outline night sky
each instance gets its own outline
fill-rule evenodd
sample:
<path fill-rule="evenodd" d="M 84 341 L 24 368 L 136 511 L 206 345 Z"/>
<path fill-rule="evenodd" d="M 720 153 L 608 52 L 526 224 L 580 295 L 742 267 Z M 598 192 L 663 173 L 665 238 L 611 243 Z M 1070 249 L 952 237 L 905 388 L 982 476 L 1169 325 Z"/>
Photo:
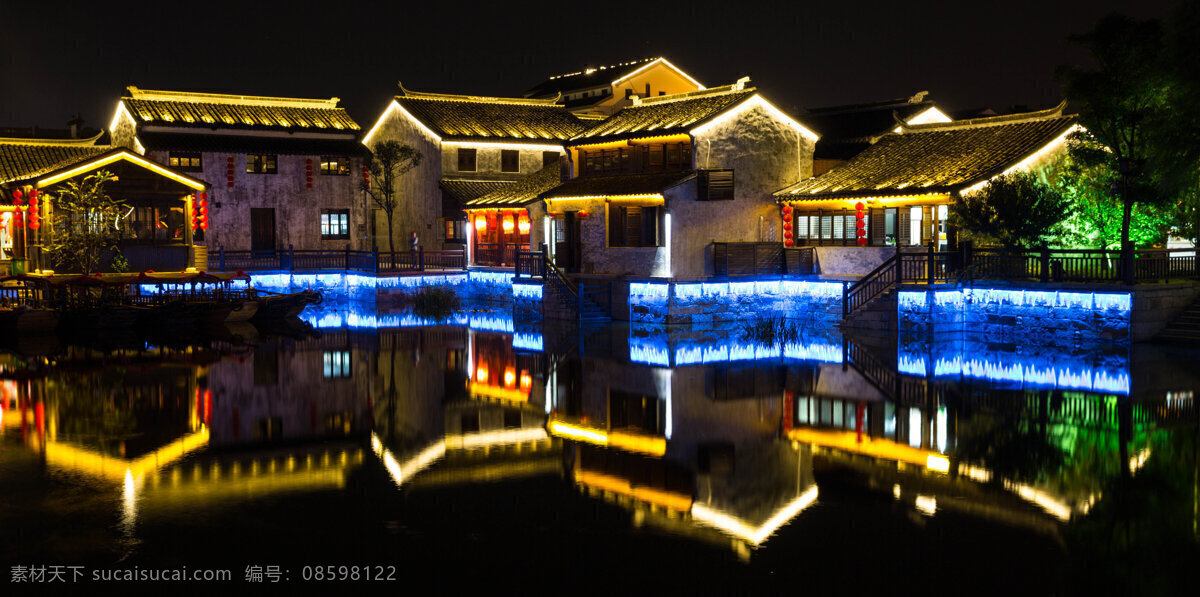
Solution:
<path fill-rule="evenodd" d="M 145 88 L 296 97 L 340 97 L 352 116 L 367 129 L 384 107 L 400 79 L 410 90 L 515 96 L 550 75 L 641 57 L 663 55 L 710 87 L 748 75 L 769 99 L 786 110 L 906 96 L 923 89 L 947 109 L 1053 105 L 1060 97 L 1051 75 L 1056 64 L 1086 62 L 1086 55 L 1065 40 L 1110 11 L 1119 11 L 1137 18 L 1166 17 L 1172 0 L 1117 0 L 966 2 L 925 3 L 912 1 L 869 4 L 851 1 L 768 3 L 729 1 L 721 3 L 557 2 L 529 8 L 518 2 L 389 2 L 386 8 L 332 0 L 316 8 L 293 3 L 247 1 L 225 5 L 216 1 L 121 3 L 110 9 L 28 0 L 5 0 L 0 13 L 0 126 L 64 128 L 70 114 L 80 113 L 90 126 L 107 126 L 116 100 L 130 83 Z"/>

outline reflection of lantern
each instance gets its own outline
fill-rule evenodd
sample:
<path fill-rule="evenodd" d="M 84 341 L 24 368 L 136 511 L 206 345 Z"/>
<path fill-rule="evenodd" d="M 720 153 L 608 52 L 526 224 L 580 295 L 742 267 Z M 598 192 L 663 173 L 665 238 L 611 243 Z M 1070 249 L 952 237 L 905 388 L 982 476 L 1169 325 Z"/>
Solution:
<path fill-rule="evenodd" d="M 532 382 L 531 377 L 528 373 L 522 372 L 520 376 L 520 387 L 523 389 L 527 389 L 531 387 Z"/>
<path fill-rule="evenodd" d="M 476 217 L 475 222 L 475 226 L 477 230 L 482 231 L 486 228 L 487 225 L 486 218 L 481 215 Z"/>
<path fill-rule="evenodd" d="M 531 225 L 529 221 L 521 218 L 518 222 L 518 229 L 521 234 L 528 234 L 530 230 Z"/>
<path fill-rule="evenodd" d="M 514 385 L 516 381 L 516 373 L 514 368 L 508 366 L 504 373 L 504 387 L 510 387 Z"/>
<path fill-rule="evenodd" d="M 511 218 L 504 218 L 502 222 L 502 227 L 505 233 L 511 233 L 514 227 L 513 222 Z"/>
<path fill-rule="evenodd" d="M 476 381 L 479 383 L 486 383 L 488 379 L 488 370 L 486 365 L 482 364 L 476 369 Z"/>

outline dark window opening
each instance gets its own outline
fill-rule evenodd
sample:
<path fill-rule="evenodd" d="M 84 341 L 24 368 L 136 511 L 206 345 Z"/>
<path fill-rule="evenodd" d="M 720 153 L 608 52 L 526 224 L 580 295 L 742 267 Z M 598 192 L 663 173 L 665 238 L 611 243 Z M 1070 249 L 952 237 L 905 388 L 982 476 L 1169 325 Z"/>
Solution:
<path fill-rule="evenodd" d="M 476 149 L 472 148 L 458 148 L 458 171 L 471 172 L 476 171 L 477 167 L 476 156 Z"/>
<path fill-rule="evenodd" d="M 513 150 L 505 149 L 501 151 L 501 172 L 520 172 L 519 150 Z"/>
<path fill-rule="evenodd" d="M 463 220 L 456 220 L 446 219 L 444 222 L 444 240 L 452 242 L 465 242 L 465 230 L 466 222 Z"/>
<path fill-rule="evenodd" d="M 542 166 L 545 167 L 552 165 L 557 165 L 560 160 L 560 153 L 556 151 L 544 151 L 542 157 Z"/>

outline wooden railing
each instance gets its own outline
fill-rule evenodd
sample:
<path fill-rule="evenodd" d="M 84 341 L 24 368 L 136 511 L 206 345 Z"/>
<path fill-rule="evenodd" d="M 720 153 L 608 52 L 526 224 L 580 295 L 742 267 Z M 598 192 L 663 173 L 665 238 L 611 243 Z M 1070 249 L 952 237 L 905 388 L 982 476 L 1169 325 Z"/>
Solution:
<path fill-rule="evenodd" d="M 508 243 L 477 243 L 475 247 L 474 260 L 474 265 L 484 266 L 507 267 L 515 265 L 518 252 L 530 250 L 530 244 Z"/>
<path fill-rule="evenodd" d="M 1001 249 L 968 249 L 963 252 L 963 274 L 972 278 L 999 278 L 1017 280 L 1035 280 L 1045 282 L 1099 282 L 1120 283 L 1126 280 L 1123 264 L 1126 260 L 1120 251 L 1092 250 L 1070 250 L 1008 251 Z M 1132 256 L 1133 267 L 1132 278 L 1135 282 L 1169 281 L 1173 279 L 1194 279 L 1197 275 L 1195 249 L 1177 250 L 1152 249 L 1135 251 Z"/>
<path fill-rule="evenodd" d="M 218 250 L 215 261 L 210 258 L 210 265 L 216 265 L 218 271 L 303 271 L 336 270 L 389 273 L 428 271 L 465 270 L 467 266 L 466 254 L 463 250 L 431 251 L 424 250 L 393 252 L 343 250 L 296 250 L 290 247 L 286 249 L 259 251 L 227 251 L 222 248 Z"/>
<path fill-rule="evenodd" d="M 852 284 L 844 288 L 843 301 L 843 319 L 847 318 L 900 283 L 902 271 L 900 253 L 891 257 L 865 276 Z"/>
<path fill-rule="evenodd" d="M 544 285 L 550 286 L 557 294 L 566 307 L 572 309 L 580 320 L 587 319 L 611 318 L 611 299 L 612 287 L 611 283 L 603 282 L 586 283 L 582 282 L 577 285 L 541 251 L 521 251 L 516 255 L 514 277 L 519 278 L 540 278 Z"/>
<path fill-rule="evenodd" d="M 814 247 L 783 248 L 783 273 L 789 275 L 812 275 L 815 271 L 816 253 Z"/>
<path fill-rule="evenodd" d="M 514 275 L 518 277 L 543 278 L 546 276 L 546 269 L 545 264 L 546 260 L 544 252 L 540 251 L 522 251 L 517 254 L 515 270 Z"/>

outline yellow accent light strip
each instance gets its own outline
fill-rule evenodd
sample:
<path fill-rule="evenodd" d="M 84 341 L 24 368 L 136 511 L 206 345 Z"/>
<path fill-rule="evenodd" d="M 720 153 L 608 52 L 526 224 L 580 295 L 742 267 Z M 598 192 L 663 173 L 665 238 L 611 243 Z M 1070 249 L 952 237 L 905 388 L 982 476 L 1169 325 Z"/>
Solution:
<path fill-rule="evenodd" d="M 538 144 L 531 144 L 516 142 L 511 143 L 499 142 L 482 142 L 460 141 L 447 141 L 443 143 L 443 147 L 459 146 L 477 148 L 525 149 L 535 151 L 555 151 L 562 152 L 564 149 L 562 145 Z"/>
<path fill-rule="evenodd" d="M 623 430 L 613 430 L 608 433 L 608 446 L 615 448 L 658 456 L 665 454 L 666 448 L 666 437 L 639 433 Z"/>
<path fill-rule="evenodd" d="M 995 176 L 965 188 L 959 192 L 964 195 L 974 193 L 993 180 L 1016 172 L 1025 170 L 1043 158 L 1047 154 L 1066 142 L 1067 137 L 1076 131 L 1085 130 L 1080 124 L 1074 124 L 1063 133 L 1029 156 Z"/>
<path fill-rule="evenodd" d="M 110 123 L 108 132 L 112 135 L 119 124 L 122 114 L 124 114 L 132 124 L 136 125 L 136 121 L 122 100 L 118 100 L 117 106 L 112 119 Z"/>
<path fill-rule="evenodd" d="M 128 90 L 132 99 L 155 101 L 174 101 L 279 107 L 290 107 L 320 109 L 331 109 L 336 108 L 340 98 L 334 97 L 327 99 L 295 98 L 190 92 L 159 90 L 144 90 L 129 85 Z"/>
<path fill-rule="evenodd" d="M 415 123 L 438 143 L 442 143 L 442 138 L 401 106 L 394 98 L 388 107 L 364 137 L 362 141 L 363 145 L 369 145 L 371 139 L 377 130 L 388 117 L 393 110 L 397 110 L 411 121 Z"/>
<path fill-rule="evenodd" d="M 691 142 L 691 137 L 686 134 L 673 134 L 669 135 L 664 135 L 641 137 L 618 141 L 610 141 L 588 144 L 582 144 L 572 145 L 570 149 L 580 149 L 595 150 L 600 149 L 628 147 L 632 145 L 637 145 L 645 143 L 664 142 Z"/>
<path fill-rule="evenodd" d="M 801 135 L 815 142 L 821 137 L 817 134 L 805 127 L 769 102 L 759 94 L 755 94 L 754 96 L 740 104 L 732 110 L 726 112 L 715 119 L 691 130 L 690 134 L 695 136 L 712 127 L 716 126 L 734 118 L 752 107 L 759 106 L 777 118 L 784 121 Z"/>
<path fill-rule="evenodd" d="M 549 426 L 549 430 L 550 434 L 555 436 L 578 441 L 583 441 L 603 446 L 608 446 L 608 436 L 606 432 L 597 428 L 573 425 L 557 421 L 552 421 Z"/>
<path fill-rule="evenodd" d="M 199 191 L 205 190 L 208 186 L 200 181 L 177 173 L 167 168 L 146 159 L 128 150 L 123 150 L 116 153 L 100 158 L 88 161 L 70 170 L 40 180 L 35 184 L 40 189 L 83 173 L 94 170 L 121 160 L 126 160 L 193 189 Z"/>
<path fill-rule="evenodd" d="M 562 201 L 585 200 L 600 200 L 604 199 L 613 200 L 658 200 L 665 201 L 663 195 L 659 194 L 640 194 L 638 195 L 607 195 L 585 196 L 553 197 L 547 199 L 547 201 Z"/>
<path fill-rule="evenodd" d="M 524 403 L 528 402 L 529 398 L 528 392 L 517 389 L 504 388 L 475 383 L 469 385 L 469 390 L 473 397 L 489 398 Z"/>
<path fill-rule="evenodd" d="M 616 80 L 612 81 L 611 85 L 617 85 L 621 82 L 635 76 L 641 72 L 660 62 L 678 73 L 701 90 L 707 89 L 701 83 L 668 61 L 664 58 L 660 57 L 643 65 L 634 71 Z"/>

